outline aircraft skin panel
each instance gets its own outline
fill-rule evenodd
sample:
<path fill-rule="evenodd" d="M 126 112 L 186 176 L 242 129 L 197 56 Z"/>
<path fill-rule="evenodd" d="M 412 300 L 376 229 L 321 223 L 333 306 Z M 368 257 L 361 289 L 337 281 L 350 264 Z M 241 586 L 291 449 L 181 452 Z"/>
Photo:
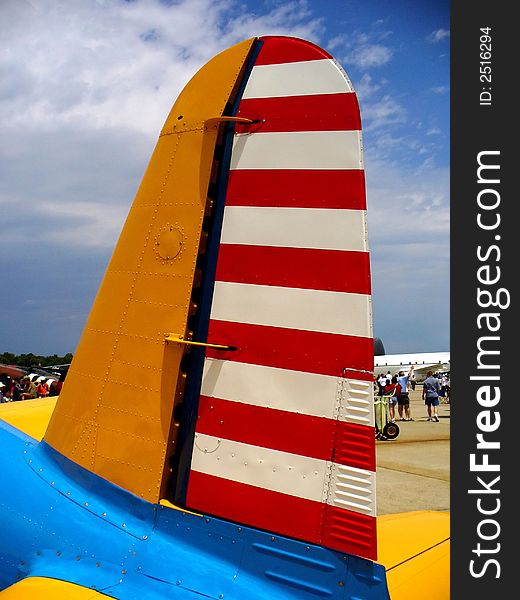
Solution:
<path fill-rule="evenodd" d="M 231 282 L 257 284 L 260 280 L 264 285 L 294 288 L 302 284 L 306 289 L 363 294 L 370 294 L 369 261 L 368 252 L 361 252 L 300 248 L 286 248 L 239 244 L 222 244 L 219 253 L 219 263 L 216 277 L 219 282 Z M 321 268 L 324 262 L 330 265 L 331 271 L 348 273 L 348 277 L 332 279 Z M 253 273 L 248 265 L 259 264 Z"/>
<path fill-rule="evenodd" d="M 325 50 L 305 40 L 299 38 L 282 36 L 261 36 L 260 40 L 264 42 L 261 54 L 255 59 L 255 65 L 270 65 L 292 63 L 305 61 L 305 62 L 323 59 L 332 59 L 333 57 Z"/>
<path fill-rule="evenodd" d="M 318 502 L 322 499 L 322 490 L 328 467 L 327 462 L 300 454 L 289 454 L 267 447 L 260 447 L 223 438 L 197 433 L 195 437 L 195 446 L 198 451 L 194 453 L 192 468 L 196 471 L 283 494 L 289 494 L 301 499 Z"/>
<path fill-rule="evenodd" d="M 366 210 L 364 170 L 304 170 L 300 169 L 286 170 L 267 170 L 243 169 L 230 172 L 226 198 L 226 208 L 232 206 L 285 207 L 308 208 L 344 209 Z"/>
<path fill-rule="evenodd" d="M 365 318 L 369 308 L 369 295 L 300 288 L 281 287 L 270 285 L 254 285 L 236 282 L 222 282 L 216 281 L 211 318 L 223 321 L 232 321 L 274 327 L 281 327 L 344 335 L 354 335 L 360 337 L 372 337 L 371 326 Z"/>
<path fill-rule="evenodd" d="M 235 137 L 231 167 L 233 169 L 358 169 L 363 167 L 361 151 L 361 138 L 358 131 L 311 131 L 277 132 L 265 132 L 256 136 L 252 134 L 240 134 Z"/>
<path fill-rule="evenodd" d="M 276 410 L 272 406 L 262 407 L 246 402 L 229 401 L 201 395 L 198 428 L 198 432 L 219 439 L 223 438 L 249 444 L 295 454 L 301 453 L 305 456 L 326 460 L 330 457 L 330 444 L 337 432 L 342 432 L 338 437 L 346 441 L 340 446 L 336 446 L 334 458 L 337 463 L 345 463 L 364 468 L 375 469 L 375 459 L 370 429 L 355 423 L 348 423 L 335 418 L 321 418 L 284 410 Z M 263 423 L 263 428 L 258 428 L 257 422 Z M 287 437 L 287 431 L 291 431 L 292 435 Z"/>
<path fill-rule="evenodd" d="M 166 344 L 165 338 L 172 334 L 185 335 L 201 231 L 220 123 L 206 123 L 207 119 L 222 116 L 237 85 L 254 40 L 247 40 L 221 53 L 201 69 L 186 86 L 168 116 L 100 288 L 45 436 L 45 441 L 64 455 L 105 478 L 147 500 L 156 501 L 160 498 L 168 445 L 172 431 L 173 405 L 180 380 L 179 364 L 185 348 L 177 344 Z"/>
<path fill-rule="evenodd" d="M 372 376 L 365 367 L 373 360 L 373 343 L 372 338 L 341 335 L 303 330 L 238 323 L 227 321 L 211 320 L 210 325 L 210 342 L 227 344 L 238 347 L 237 351 L 220 351 L 209 348 L 206 353 L 207 357 L 293 370 L 336 376 L 346 368 L 355 372 L 355 377 L 372 381 Z M 276 346 L 272 343 L 276 338 Z"/>
<path fill-rule="evenodd" d="M 240 363 L 230 360 L 220 360 L 216 358 L 209 358 L 205 361 L 200 398 L 209 397 L 226 401 L 235 401 L 241 404 L 281 411 L 286 415 L 298 414 L 298 418 L 315 417 L 373 426 L 373 410 L 373 387 L 370 381 L 357 380 L 345 377 L 340 380 L 336 377 L 309 372 L 274 368 L 256 364 Z M 338 405 L 332 405 L 328 400 L 332 395 L 336 395 Z"/>
<path fill-rule="evenodd" d="M 269 99 L 287 96 L 330 95 L 349 93 L 353 91 L 351 85 L 338 77 L 338 68 L 334 60 L 321 58 L 316 60 L 269 64 L 256 64 L 246 86 L 243 97 L 244 99 L 255 98 L 265 98 Z"/>
<path fill-rule="evenodd" d="M 363 226 L 366 216 L 363 211 L 338 209 L 267 207 L 232 206 L 225 208 L 221 244 L 236 244 L 298 249 L 349 251 L 367 252 L 367 243 Z"/>
<path fill-rule="evenodd" d="M 266 132 L 300 131 L 300 121 L 305 118 L 307 131 L 338 131 L 359 130 L 361 125 L 359 112 L 355 110 L 357 101 L 354 93 L 339 93 L 335 94 L 318 94 L 311 96 L 298 96 L 292 95 L 285 97 L 258 98 L 242 99 L 241 104 L 241 112 L 252 115 L 256 118 L 262 118 L 261 131 Z M 242 133 L 254 132 L 255 127 L 237 124 L 236 131 Z"/>
<path fill-rule="evenodd" d="M 284 452 L 273 449 L 272 445 L 263 447 L 197 432 L 195 442 L 198 452 L 194 453 L 193 469 L 198 472 L 230 480 L 249 486 L 253 486 L 281 494 L 291 495 L 301 499 L 320 503 L 323 499 L 323 492 L 326 478 L 331 480 L 330 488 L 331 492 L 325 500 L 328 504 L 340 507 L 345 504 L 351 510 L 375 516 L 374 472 L 339 464 L 302 454 L 302 446 L 298 447 L 300 454 Z M 320 432 L 317 427 L 316 435 Z"/>
<path fill-rule="evenodd" d="M 355 511 L 348 512 L 339 508 L 291 494 L 286 494 L 232 480 L 228 480 L 194 470 L 190 477 L 191 493 L 200 495 L 200 503 L 206 506 L 205 513 L 225 512 L 229 504 L 229 496 L 239 499 L 234 507 L 234 518 L 241 523 L 256 522 L 257 528 L 275 532 L 283 530 L 287 536 L 330 547 L 342 542 L 342 533 L 339 527 L 337 536 L 334 531 L 336 525 L 340 523 L 348 530 L 351 537 L 351 554 L 363 556 L 372 551 L 372 543 L 376 526 L 374 517 Z M 325 523 L 324 534 L 317 534 Z M 208 490 L 212 490 L 213 498 L 207 497 Z M 341 516 L 347 517 L 341 523 Z"/>
<path fill-rule="evenodd" d="M 185 506 L 370 558 L 376 557 L 375 504 L 375 453 L 372 388 L 373 352 L 370 276 L 359 108 L 351 84 L 341 68 L 327 53 L 313 45 L 289 38 L 260 38 L 261 46 L 236 114 L 259 121 L 250 126 L 237 125 L 234 138 L 207 341 L 236 347 L 234 351 L 207 349 Z M 335 109 L 320 121 L 319 104 Z M 314 398 L 312 385 L 304 390 L 306 379 L 322 389 Z M 280 107 L 284 118 L 274 116 Z M 306 102 L 311 116 L 307 124 Z"/>

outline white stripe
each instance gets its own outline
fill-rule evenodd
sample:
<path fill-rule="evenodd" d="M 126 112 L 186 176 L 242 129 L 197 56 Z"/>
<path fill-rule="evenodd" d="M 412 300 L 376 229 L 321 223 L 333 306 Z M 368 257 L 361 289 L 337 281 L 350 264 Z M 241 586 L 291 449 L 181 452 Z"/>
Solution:
<path fill-rule="evenodd" d="M 344 466 L 331 462 L 256 446 L 199 433 L 196 433 L 191 468 L 195 471 L 228 480 L 312 501 L 322 502 L 349 510 L 375 516 L 375 473 L 367 470 Z"/>
<path fill-rule="evenodd" d="M 202 395 L 245 404 L 317 417 L 321 417 L 374 427 L 374 403 L 372 382 L 348 378 L 338 378 L 325 375 L 211 358 L 206 358 L 204 368 L 201 391 Z"/>
<path fill-rule="evenodd" d="M 302 498 L 321 502 L 323 498 L 327 465 L 326 461 L 255 446 L 202 434 L 196 432 L 191 468 L 195 471 L 249 485 Z"/>
<path fill-rule="evenodd" d="M 245 284 L 229 282 L 216 282 L 211 313 L 211 319 L 285 328 L 364 337 L 372 337 L 370 296 L 360 294 Z"/>
<path fill-rule="evenodd" d="M 233 146 L 230 169 L 305 169 L 309 170 L 326 169 L 363 169 L 363 161 L 361 131 L 315 131 L 273 132 L 234 135 Z"/>
<path fill-rule="evenodd" d="M 306 248 L 368 252 L 366 225 L 366 211 L 345 209 L 291 208 L 235 206 L 225 207 L 221 238 L 222 244 L 238 244 L 283 247 Z"/>
<path fill-rule="evenodd" d="M 267 65 L 257 65 L 253 69 L 244 91 L 243 98 L 257 98 L 325 94 L 348 92 L 353 92 L 352 86 L 336 62 L 330 59 L 317 60 Z"/>
<path fill-rule="evenodd" d="M 216 359 L 206 359 L 204 369 L 201 392 L 202 395 L 238 402 L 245 404 L 319 417 L 335 418 L 336 414 L 335 408 L 337 397 L 338 378 L 330 376 Z"/>

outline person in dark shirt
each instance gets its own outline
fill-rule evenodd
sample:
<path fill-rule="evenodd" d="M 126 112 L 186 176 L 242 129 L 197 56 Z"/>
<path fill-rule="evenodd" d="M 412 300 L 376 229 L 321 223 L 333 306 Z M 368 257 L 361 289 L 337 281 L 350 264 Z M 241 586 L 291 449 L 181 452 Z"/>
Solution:
<path fill-rule="evenodd" d="M 395 423 L 395 407 L 398 401 L 401 391 L 401 387 L 395 375 L 391 380 L 391 381 L 387 379 L 387 385 L 385 385 L 383 392 L 385 396 L 389 397 L 389 410 L 390 420 Z"/>

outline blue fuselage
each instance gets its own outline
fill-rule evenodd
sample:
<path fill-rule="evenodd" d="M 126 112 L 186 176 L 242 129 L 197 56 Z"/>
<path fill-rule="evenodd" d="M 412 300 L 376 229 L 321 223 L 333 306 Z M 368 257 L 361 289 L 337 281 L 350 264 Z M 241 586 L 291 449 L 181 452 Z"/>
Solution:
<path fill-rule="evenodd" d="M 0 444 L 3 460 L 3 475 L 0 481 L 0 590 L 27 576 L 44 576 L 75 583 L 123 600 L 171 598 L 199 600 L 203 597 L 232 600 L 343 598 L 388 599 L 384 568 L 376 563 L 211 517 L 197 515 L 144 501 L 68 460 L 44 442 L 38 442 L 0 420 Z"/>

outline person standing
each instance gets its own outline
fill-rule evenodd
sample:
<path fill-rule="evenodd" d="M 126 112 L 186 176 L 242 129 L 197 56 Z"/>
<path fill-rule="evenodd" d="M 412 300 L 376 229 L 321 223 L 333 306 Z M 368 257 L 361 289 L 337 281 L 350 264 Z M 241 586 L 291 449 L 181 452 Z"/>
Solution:
<path fill-rule="evenodd" d="M 409 381 L 414 373 L 414 368 L 411 364 L 408 374 L 405 375 L 404 371 L 400 371 L 397 381 L 401 388 L 401 390 L 398 399 L 398 412 L 401 421 L 411 421 L 415 420 L 411 417 L 409 393 Z"/>
<path fill-rule="evenodd" d="M 429 371 L 423 385 L 422 397 L 427 407 L 428 417 L 427 421 L 439 422 L 438 412 L 439 400 L 439 393 L 441 386 L 439 379 L 433 376 L 432 372 Z"/>
<path fill-rule="evenodd" d="M 377 380 L 378 390 L 378 396 L 382 396 L 384 392 L 383 391 L 385 386 L 387 382 L 385 375 L 381 373 L 378 378 Z"/>
<path fill-rule="evenodd" d="M 389 383 L 384 387 L 384 396 L 388 397 L 389 414 L 391 422 L 395 422 L 395 407 L 398 401 L 400 394 L 401 388 L 395 375 Z"/>

